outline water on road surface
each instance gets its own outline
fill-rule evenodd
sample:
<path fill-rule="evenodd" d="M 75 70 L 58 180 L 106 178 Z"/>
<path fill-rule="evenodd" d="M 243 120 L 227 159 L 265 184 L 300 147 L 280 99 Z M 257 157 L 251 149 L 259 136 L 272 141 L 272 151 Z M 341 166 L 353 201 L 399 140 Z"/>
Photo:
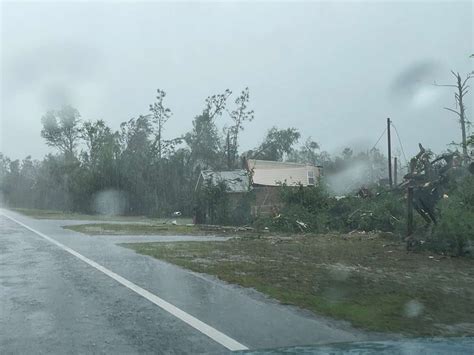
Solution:
<path fill-rule="evenodd" d="M 212 237 L 128 236 L 89 236 L 63 229 L 70 221 L 36 220 L 5 210 L 0 213 L 0 353 L 137 353 L 144 352 L 167 353 L 224 353 L 233 348 L 197 327 L 192 327 L 175 314 L 168 312 L 98 269 L 1 214 L 9 216 L 76 253 L 132 284 L 171 304 L 184 313 L 240 344 L 251 349 L 366 340 L 380 337 L 355 330 L 346 324 L 316 317 L 266 299 L 257 293 L 221 282 L 211 277 L 194 273 L 116 245 L 116 243 L 135 241 L 216 240 Z"/>

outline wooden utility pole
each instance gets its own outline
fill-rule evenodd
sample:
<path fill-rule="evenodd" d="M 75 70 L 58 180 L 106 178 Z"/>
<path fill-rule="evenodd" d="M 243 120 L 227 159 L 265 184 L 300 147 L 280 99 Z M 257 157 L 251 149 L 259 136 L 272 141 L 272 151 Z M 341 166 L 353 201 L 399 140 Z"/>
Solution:
<path fill-rule="evenodd" d="M 398 184 L 398 164 L 397 157 L 394 157 L 394 185 L 397 186 Z"/>
<path fill-rule="evenodd" d="M 391 151 L 391 134 L 390 129 L 391 123 L 390 118 L 387 118 L 387 129 L 388 157 L 388 166 L 389 184 L 391 188 L 393 184 L 392 177 L 392 170 Z"/>

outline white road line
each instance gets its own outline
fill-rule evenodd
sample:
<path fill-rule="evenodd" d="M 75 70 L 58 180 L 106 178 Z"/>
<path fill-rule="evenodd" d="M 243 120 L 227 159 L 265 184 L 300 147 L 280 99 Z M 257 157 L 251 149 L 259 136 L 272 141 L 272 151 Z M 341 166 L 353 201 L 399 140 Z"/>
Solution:
<path fill-rule="evenodd" d="M 17 220 L 1 211 L 0 212 L 2 215 L 32 232 L 69 253 L 123 285 L 176 317 L 223 346 L 232 351 L 243 350 L 248 350 L 247 347 L 226 335 L 182 310 L 157 296 L 128 280 L 86 257 L 57 241 Z"/>

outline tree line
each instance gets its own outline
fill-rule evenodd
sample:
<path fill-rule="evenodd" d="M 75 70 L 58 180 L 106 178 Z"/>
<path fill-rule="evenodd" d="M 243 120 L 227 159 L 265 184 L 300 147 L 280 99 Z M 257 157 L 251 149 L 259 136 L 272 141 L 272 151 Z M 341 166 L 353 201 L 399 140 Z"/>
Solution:
<path fill-rule="evenodd" d="M 240 150 L 240 140 L 247 124 L 254 119 L 254 111 L 250 109 L 250 90 L 246 88 L 236 95 L 229 90 L 205 98 L 203 110 L 193 118 L 191 131 L 171 139 L 166 139 L 164 134 L 167 122 L 173 118 L 173 111 L 166 105 L 166 92 L 158 88 L 155 102 L 150 105 L 148 114 L 132 118 L 120 124 L 120 129 L 114 130 L 103 120 L 90 121 L 82 119 L 78 109 L 68 106 L 46 112 L 41 119 L 43 128 L 40 133 L 47 145 L 55 148 L 56 152 L 46 155 L 40 162 L 28 157 L 22 160 L 12 160 L 0 153 L 0 189 L 4 202 L 13 207 L 27 207 L 89 213 L 94 212 L 93 200 L 97 193 L 108 190 L 121 191 L 127 198 L 126 214 L 137 215 L 162 216 L 178 210 L 188 216 L 194 213 L 194 186 L 202 169 L 227 170 L 242 168 L 242 157 L 267 160 L 300 162 L 323 166 L 329 175 L 345 169 L 352 164 L 363 161 L 369 163 L 382 175 L 386 165 L 384 156 L 376 150 L 355 154 L 347 147 L 340 156 L 333 157 L 321 149 L 317 142 L 309 137 L 298 146 L 302 134 L 295 128 L 270 128 L 260 144 L 248 151 Z M 230 125 L 222 125 L 224 115 L 229 118 Z"/>

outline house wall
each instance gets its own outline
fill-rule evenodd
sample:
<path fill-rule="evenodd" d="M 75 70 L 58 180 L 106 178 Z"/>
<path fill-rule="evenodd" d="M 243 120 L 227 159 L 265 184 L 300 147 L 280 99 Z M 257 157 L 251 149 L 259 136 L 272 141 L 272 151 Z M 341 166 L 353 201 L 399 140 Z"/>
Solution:
<path fill-rule="evenodd" d="M 281 183 L 285 183 L 289 186 L 302 184 L 304 187 L 309 185 L 308 173 L 312 171 L 314 178 L 314 183 L 317 184 L 318 178 L 322 176 L 322 171 L 321 167 L 305 164 L 282 162 L 255 160 L 249 159 L 248 164 L 249 170 L 252 174 L 252 184 L 260 186 L 277 186 Z"/>

